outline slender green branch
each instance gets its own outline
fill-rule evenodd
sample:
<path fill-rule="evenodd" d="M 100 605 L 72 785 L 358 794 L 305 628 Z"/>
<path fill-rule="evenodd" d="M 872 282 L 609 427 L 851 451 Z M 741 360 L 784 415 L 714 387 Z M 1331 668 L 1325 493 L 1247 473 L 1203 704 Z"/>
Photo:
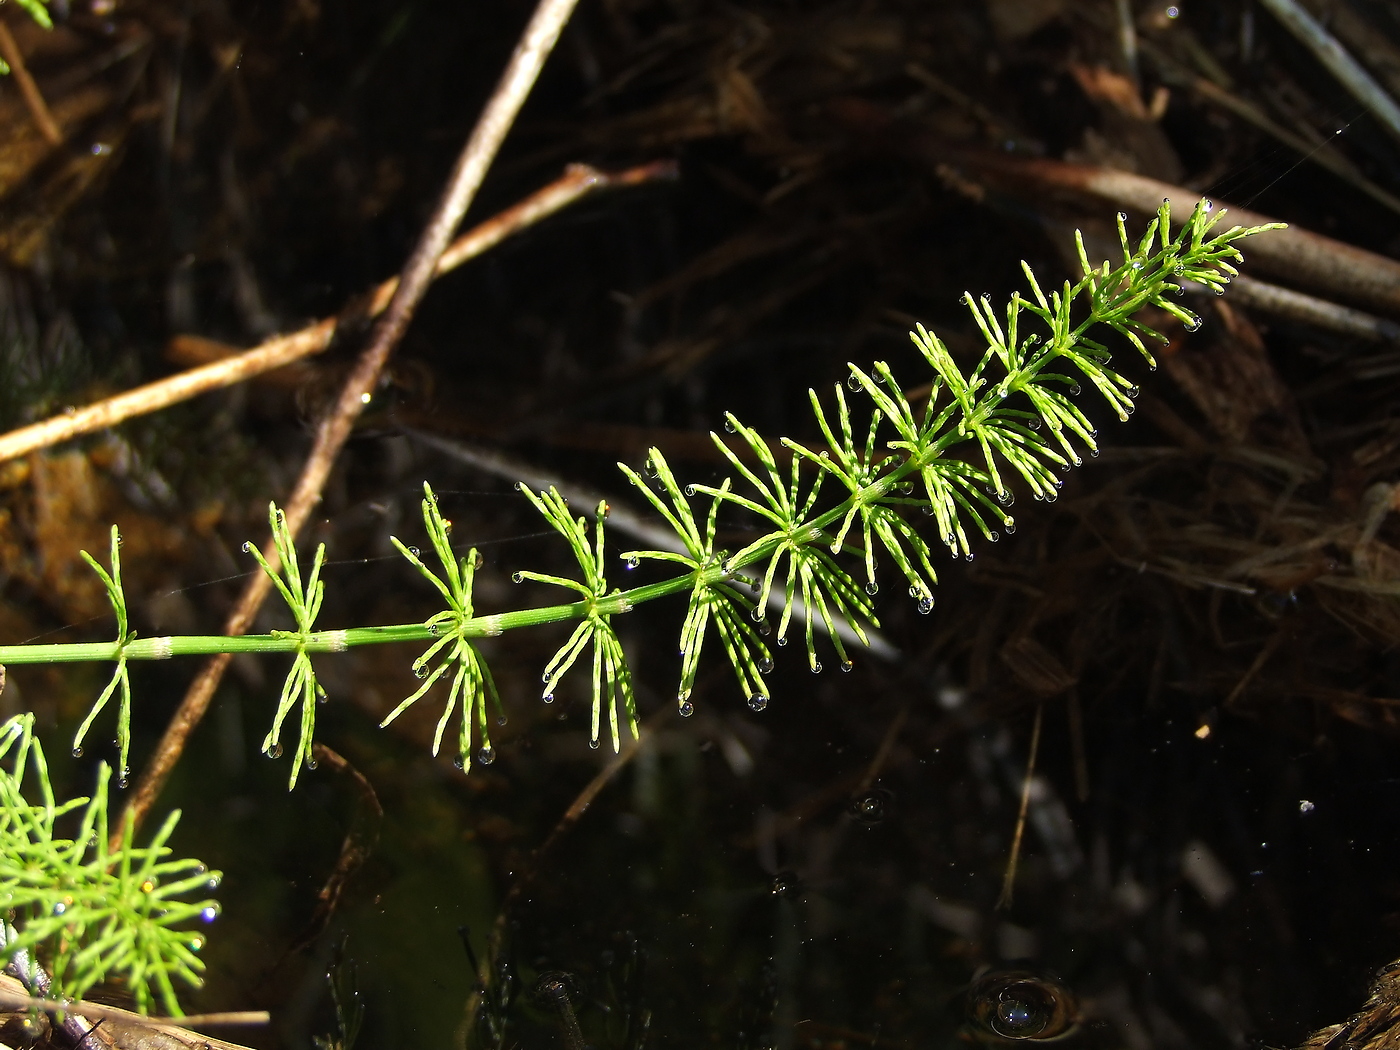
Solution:
<path fill-rule="evenodd" d="M 756 711 L 768 705 L 769 635 L 781 646 L 800 622 L 809 668 L 821 671 L 815 628 L 824 628 L 843 671 L 853 665 L 837 627 L 865 640 L 863 624 L 876 625 L 877 556 L 889 555 L 922 614 L 932 610 L 937 579 L 932 546 L 971 560 L 974 536 L 992 543 L 1015 531 L 1012 482 L 1018 477 L 1037 500 L 1054 501 L 1064 472 L 1098 450 L 1097 433 L 1077 400 L 1087 382 L 1120 420 L 1132 413 L 1136 387 L 1115 369 L 1099 331 L 1113 330 L 1155 367 L 1147 342 L 1165 338 L 1133 316 L 1149 304 L 1195 329 L 1201 320 L 1172 300 L 1184 278 L 1222 291 L 1241 257 L 1233 243 L 1259 229 L 1213 231 L 1220 218 L 1205 201 L 1173 237 L 1166 205 L 1134 245 L 1119 215 L 1121 263 L 1092 266 L 1079 239 L 1080 280 L 1047 292 L 1023 262 L 1030 295 L 1016 294 L 1001 312 L 985 297 L 963 296 L 986 345 L 977 365 L 964 371 L 938 337 L 920 326 L 910 336 L 935 377 L 926 402 L 912 405 L 887 363 L 851 367 L 846 386 L 869 405 L 869 421 L 857 426 L 848 392 L 837 385 L 831 406 L 809 391 L 825 449 L 782 438 L 793 462 L 782 471 L 764 438 L 729 414 L 725 427 L 748 451 L 743 457 L 717 435 L 711 436 L 738 476 L 715 486 L 681 484 L 658 448 L 650 450 L 644 475 L 620 463 L 622 472 L 677 536 L 680 550 L 621 552 L 629 569 L 648 559 L 678 568 L 672 578 L 629 589 L 610 588 L 605 569 L 605 503 L 589 518 L 574 516 L 557 492 L 521 491 L 575 555 L 580 579 L 522 570 L 514 577 L 562 587 L 580 596 L 573 603 L 477 615 L 471 596 L 478 555 L 457 556 L 431 490 L 426 487 L 421 513 L 439 568 L 429 569 L 416 550 L 393 540 L 410 564 L 435 587 L 446 607 L 419 624 L 318 631 L 312 628 L 322 600 L 322 547 L 304 580 L 280 510 L 269 510 L 281 571 L 274 572 L 250 546 L 289 606 L 297 629 L 260 636 L 136 638 L 127 623 L 114 530 L 110 573 L 85 556 L 105 582 L 118 624 L 116 642 L 0 647 L 0 663 L 112 660 L 117 670 L 80 731 L 80 739 L 110 696 L 120 688 L 119 737 L 125 766 L 130 696 L 129 661 L 221 652 L 286 652 L 294 658 L 263 750 L 276 756 L 282 722 L 300 703 L 300 735 L 290 780 L 309 762 L 319 688 L 311 656 L 367 644 L 429 642 L 413 666 L 423 683 L 384 720 L 386 725 L 444 681 L 448 691 L 433 750 L 460 706 L 457 762 L 492 761 L 486 707 L 500 702 L 478 640 L 518 628 L 568 621 L 577 625 L 544 670 L 542 699 L 550 701 L 558 680 L 592 649 L 592 742 L 597 747 L 605 708 L 614 750 L 620 746 L 620 721 L 637 731 L 630 670 L 611 618 L 646 602 L 684 593 L 689 605 L 680 631 L 678 706 L 687 715 L 705 640 L 716 634 L 741 688 Z M 768 530 L 736 553 L 715 549 L 721 507 L 756 519 Z M 915 529 L 916 513 L 932 519 L 933 546 Z M 856 558 L 865 579 L 859 584 L 837 558 Z M 766 621 L 770 604 L 779 610 L 775 635 Z"/>

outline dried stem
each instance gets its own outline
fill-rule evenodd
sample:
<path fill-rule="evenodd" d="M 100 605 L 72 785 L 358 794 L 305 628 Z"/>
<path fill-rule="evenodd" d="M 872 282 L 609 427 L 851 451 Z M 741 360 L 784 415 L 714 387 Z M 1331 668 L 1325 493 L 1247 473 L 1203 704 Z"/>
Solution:
<path fill-rule="evenodd" d="M 275 337 L 245 352 L 123 392 L 103 401 L 0 435 L 0 461 L 7 460 L 165 408 L 198 395 L 241 382 L 329 348 L 341 318 L 327 318 L 290 335 Z M 434 274 L 439 276 L 484 253 L 508 237 L 544 219 L 597 189 L 632 186 L 675 175 L 674 162 L 659 161 L 614 173 L 601 172 L 585 165 L 572 165 L 561 178 L 468 231 L 450 245 L 439 260 Z M 398 276 L 382 283 L 370 293 L 366 315 L 372 319 L 385 311 L 399 286 Z"/>
<path fill-rule="evenodd" d="M 374 389 L 389 355 L 399 342 L 433 278 L 454 230 L 469 206 L 577 0 L 541 0 L 500 81 L 458 159 L 445 192 L 402 271 L 396 290 L 328 416 L 319 424 L 315 443 L 284 512 L 292 536 L 299 532 L 317 502 L 337 456 Z M 138 826 L 153 804 L 184 749 L 187 739 L 204 715 L 231 657 L 225 653 L 210 660 L 195 678 L 140 779 L 123 819 Z M 225 634 L 236 635 L 246 632 L 272 585 L 268 574 L 253 574 L 225 626 Z M 262 552 L 270 565 L 277 567 L 277 552 L 270 541 Z"/>
<path fill-rule="evenodd" d="M 63 143 L 63 136 L 34 80 L 29 73 L 17 43 L 4 22 L 0 20 L 0 56 L 9 66 L 33 122 L 42 135 L 55 148 Z"/>
<path fill-rule="evenodd" d="M 1011 849 L 997 906 L 998 910 L 1008 910 L 1012 903 L 1016 873 L 1018 868 L 1020 851 L 1030 803 L 1043 721 L 1044 705 L 1043 701 L 1037 704 L 1017 819 Z"/>

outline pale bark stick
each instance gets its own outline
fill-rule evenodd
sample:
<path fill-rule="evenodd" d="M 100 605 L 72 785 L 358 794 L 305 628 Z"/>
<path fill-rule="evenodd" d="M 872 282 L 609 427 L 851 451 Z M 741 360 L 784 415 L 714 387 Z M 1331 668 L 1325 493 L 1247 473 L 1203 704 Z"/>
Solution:
<path fill-rule="evenodd" d="M 103 400 L 0 435 L 0 461 L 11 459 L 159 410 L 207 392 L 242 382 L 329 348 L 336 329 L 337 317 L 323 319 L 293 334 L 275 337 L 247 351 L 140 386 Z M 444 252 L 434 272 L 437 277 L 480 255 L 513 234 L 542 220 L 597 189 L 630 186 L 674 175 L 674 162 L 658 161 L 616 173 L 601 172 L 585 165 L 572 165 L 561 178 L 462 235 Z M 383 282 L 372 291 L 366 314 L 373 319 L 384 312 L 398 288 L 398 276 Z"/>

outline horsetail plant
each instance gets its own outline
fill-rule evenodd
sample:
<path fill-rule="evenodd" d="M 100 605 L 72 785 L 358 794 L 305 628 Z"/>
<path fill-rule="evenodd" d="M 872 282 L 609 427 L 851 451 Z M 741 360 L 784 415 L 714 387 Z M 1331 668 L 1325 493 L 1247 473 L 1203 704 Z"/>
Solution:
<path fill-rule="evenodd" d="M 685 593 L 688 603 L 680 634 L 679 712 L 689 715 L 701 651 L 712 626 L 749 704 L 762 710 L 770 695 L 765 678 L 773 668 L 767 610 L 778 607 L 776 643 L 785 644 L 799 608 L 805 612 L 804 639 L 810 670 L 821 671 L 815 628 L 824 627 L 843 670 L 852 664 L 837 628 L 847 628 L 863 643 L 876 620 L 877 554 L 888 554 L 922 613 L 932 611 L 936 581 L 934 546 L 971 559 L 974 536 L 993 542 L 1014 531 L 1012 480 L 1018 477 L 1038 500 L 1054 501 L 1064 472 L 1098 451 L 1097 433 L 1076 400 L 1086 380 L 1121 420 L 1132 412 L 1136 388 L 1114 368 L 1098 330 L 1113 329 L 1155 367 L 1147 342 L 1166 338 L 1134 316 L 1144 306 L 1155 306 L 1195 330 L 1201 319 L 1171 299 L 1184 278 L 1222 292 L 1242 258 L 1234 242 L 1273 226 L 1214 231 L 1222 215 L 1203 200 L 1174 237 L 1167 202 L 1136 244 L 1129 242 L 1124 215 L 1117 217 L 1122 261 L 1092 266 L 1078 237 L 1081 279 L 1047 293 L 1024 262 L 1030 297 L 1016 293 L 1002 312 L 986 297 L 963 296 L 986 345 L 972 370 L 964 372 L 938 337 L 920 325 L 910 338 L 934 374 L 929 393 L 915 405 L 884 361 L 865 370 L 853 364 L 830 404 L 809 393 L 825 449 L 782 438 L 792 464 L 783 471 L 764 437 L 729 414 L 725 423 L 739 450 L 715 433 L 711 438 L 737 474 L 716 485 L 681 485 L 659 448 L 650 450 L 643 473 L 619 463 L 621 471 L 676 535 L 679 551 L 631 550 L 620 554 L 630 569 L 647 560 L 677 567 L 669 580 L 610 590 L 605 569 L 605 503 L 588 519 L 574 516 L 557 491 L 520 491 L 570 546 L 582 577 L 576 580 L 521 569 L 513 578 L 560 586 L 579 595 L 573 603 L 478 615 L 471 596 L 478 552 L 458 557 L 431 489 L 425 485 L 422 518 L 442 572 L 428 568 L 417 551 L 394 538 L 397 549 L 438 591 L 448 606 L 420 624 L 313 631 L 322 596 L 320 547 L 304 582 L 281 511 L 270 510 L 279 571 L 249 546 L 291 609 L 297 629 L 255 636 L 136 638 L 128 628 L 114 531 L 110 574 L 97 566 L 118 618 L 116 643 L 0 646 L 0 664 L 88 660 L 116 660 L 117 672 L 79 731 L 78 743 L 115 690 L 122 691 L 117 733 L 125 769 L 130 697 L 127 661 L 216 652 L 288 652 L 294 656 L 263 751 L 276 757 L 285 716 L 300 701 L 300 732 L 289 785 L 310 761 L 317 699 L 321 697 L 311 655 L 395 640 L 431 642 L 413 666 L 423 683 L 383 721 L 386 726 L 451 673 L 447 699 L 434 739 L 434 754 L 460 704 L 457 764 L 492 760 L 486 704 L 501 705 L 477 640 L 521 627 L 576 620 L 578 625 L 543 670 L 543 700 L 590 647 L 592 651 L 592 744 L 598 745 L 605 706 L 613 750 L 620 748 L 620 721 L 638 733 L 632 679 L 612 618 L 651 600 Z M 718 515 L 726 507 L 752 514 L 768 530 L 736 553 L 715 549 Z M 932 544 L 915 528 L 915 511 L 929 517 L 937 535 Z M 855 400 L 870 401 L 870 420 L 856 423 Z M 842 566 L 854 559 L 863 582 Z"/>
<path fill-rule="evenodd" d="M 211 923 L 220 911 L 215 900 L 186 900 L 189 895 L 217 887 L 222 876 L 197 861 L 167 859 L 171 851 L 165 844 L 179 820 L 179 811 L 170 814 L 148 847 L 134 847 L 132 823 L 126 822 L 120 850 L 109 851 L 108 816 L 110 769 L 102 763 L 93 796 L 56 803 L 42 747 L 33 734 L 34 715 L 25 713 L 0 724 L 0 965 L 46 998 L 80 998 L 91 986 L 106 980 L 121 979 L 143 1013 L 158 999 L 168 1014 L 180 1016 L 174 981 L 197 988 L 201 983 L 203 934 L 175 928 L 196 919 Z M 58 822 L 71 814 L 77 821 L 73 838 L 61 837 Z"/>

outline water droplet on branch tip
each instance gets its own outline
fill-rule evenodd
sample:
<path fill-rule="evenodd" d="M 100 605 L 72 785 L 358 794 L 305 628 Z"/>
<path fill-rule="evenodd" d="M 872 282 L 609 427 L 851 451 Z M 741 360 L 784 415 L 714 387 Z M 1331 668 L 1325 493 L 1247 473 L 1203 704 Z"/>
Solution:
<path fill-rule="evenodd" d="M 547 692 L 542 695 L 542 701 L 545 703 L 553 703 L 554 699 L 554 694 L 551 692 Z"/>
<path fill-rule="evenodd" d="M 496 753 L 490 744 L 485 744 L 478 752 L 477 757 L 481 764 L 485 765 L 489 765 L 493 763 L 496 757 Z"/>
<path fill-rule="evenodd" d="M 812 673 L 817 674 L 823 672 L 823 664 L 819 661 L 810 661 L 810 668 Z"/>
<path fill-rule="evenodd" d="M 283 749 L 281 743 L 273 743 L 266 751 L 267 756 L 271 759 L 279 759 L 283 753 Z"/>
<path fill-rule="evenodd" d="M 864 589 L 867 594 L 874 597 L 878 592 L 879 589 L 877 581 L 871 580 L 864 585 Z"/>
<path fill-rule="evenodd" d="M 757 666 L 760 674 L 766 675 L 771 673 L 774 668 L 774 662 L 771 657 L 763 656 L 757 662 Z"/>
<path fill-rule="evenodd" d="M 85 750 L 79 745 L 75 745 L 72 749 L 72 757 L 77 758 L 82 758 Z"/>
<path fill-rule="evenodd" d="M 761 694 L 756 694 L 748 697 L 748 706 L 755 712 L 762 712 L 768 706 L 769 698 Z"/>
<path fill-rule="evenodd" d="M 694 706 L 689 700 L 680 700 L 678 707 L 678 712 L 683 717 L 690 717 L 694 712 Z"/>
<path fill-rule="evenodd" d="M 589 740 L 589 745 L 590 749 L 597 750 L 600 746 L 600 742 L 598 737 L 594 737 Z"/>
<path fill-rule="evenodd" d="M 518 571 L 512 574 L 512 582 L 519 584 L 523 582 L 525 578 L 522 572 Z"/>

